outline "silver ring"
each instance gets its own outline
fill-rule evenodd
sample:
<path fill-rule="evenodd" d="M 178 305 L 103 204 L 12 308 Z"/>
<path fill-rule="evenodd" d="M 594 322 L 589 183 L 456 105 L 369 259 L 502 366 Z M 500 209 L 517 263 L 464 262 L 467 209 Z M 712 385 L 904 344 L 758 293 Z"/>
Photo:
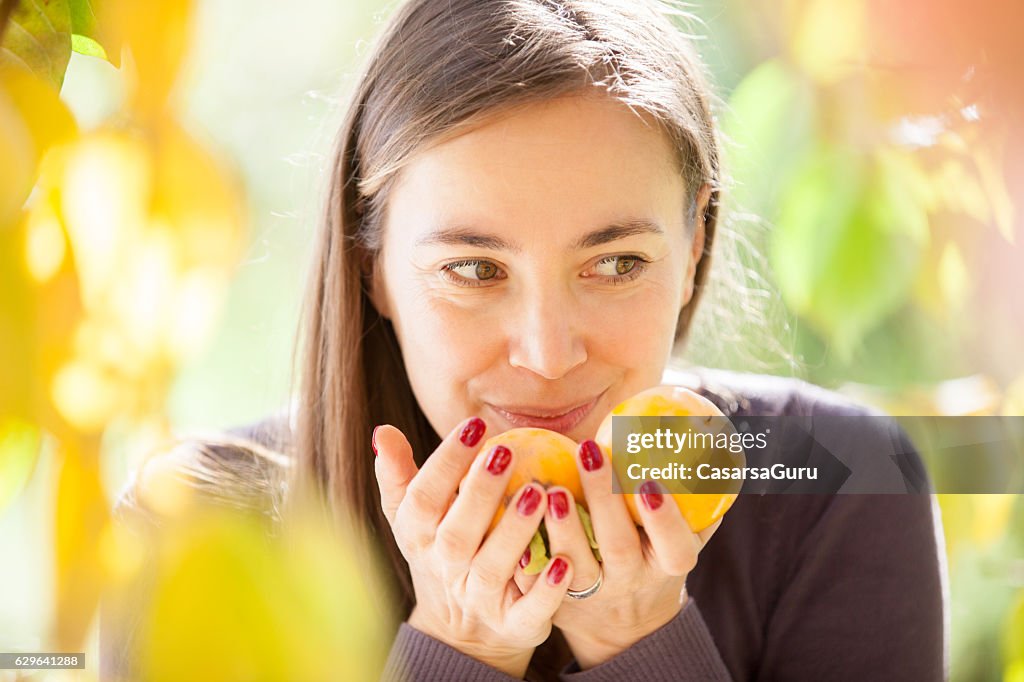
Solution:
<path fill-rule="evenodd" d="M 581 591 L 566 590 L 566 596 L 572 599 L 579 600 L 585 599 L 591 597 L 599 591 L 603 583 L 603 570 L 599 562 L 599 573 L 597 578 L 593 585 Z"/>

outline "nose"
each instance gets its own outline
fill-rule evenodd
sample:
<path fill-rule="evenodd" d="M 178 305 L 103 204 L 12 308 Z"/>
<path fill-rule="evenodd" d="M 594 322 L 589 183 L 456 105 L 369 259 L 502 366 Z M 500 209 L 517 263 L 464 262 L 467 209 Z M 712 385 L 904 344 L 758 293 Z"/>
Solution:
<path fill-rule="evenodd" d="M 546 379 L 560 379 L 587 360 L 587 351 L 579 305 L 574 302 L 569 292 L 560 292 L 549 289 L 523 298 L 517 307 L 517 312 L 506 321 L 509 326 L 509 363 L 514 367 L 528 370 Z"/>

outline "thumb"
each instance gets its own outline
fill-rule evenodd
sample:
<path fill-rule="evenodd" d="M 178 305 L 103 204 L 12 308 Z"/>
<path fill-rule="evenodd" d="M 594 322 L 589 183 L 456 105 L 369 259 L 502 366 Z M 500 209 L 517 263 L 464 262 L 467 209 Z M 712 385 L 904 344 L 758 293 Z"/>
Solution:
<path fill-rule="evenodd" d="M 396 427 L 389 425 L 380 425 L 374 431 L 372 442 L 376 453 L 375 472 L 380 492 L 382 509 L 389 522 L 393 524 L 396 512 L 404 497 L 408 486 L 418 472 L 413 456 L 412 448 L 404 434 Z"/>

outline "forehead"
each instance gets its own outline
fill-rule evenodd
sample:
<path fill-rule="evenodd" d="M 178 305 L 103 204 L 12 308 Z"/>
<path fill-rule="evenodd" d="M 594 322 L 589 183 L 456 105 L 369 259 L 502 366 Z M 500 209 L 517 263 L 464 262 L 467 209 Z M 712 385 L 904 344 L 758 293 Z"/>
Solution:
<path fill-rule="evenodd" d="M 389 228 L 405 233 L 435 229 L 441 224 L 479 224 L 523 232 L 536 229 L 550 237 L 624 219 L 642 219 L 673 224 L 682 220 L 685 188 L 669 138 L 660 126 L 609 97 L 573 96 L 522 106 L 495 116 L 467 132 L 418 152 L 400 173 L 388 202 Z"/>

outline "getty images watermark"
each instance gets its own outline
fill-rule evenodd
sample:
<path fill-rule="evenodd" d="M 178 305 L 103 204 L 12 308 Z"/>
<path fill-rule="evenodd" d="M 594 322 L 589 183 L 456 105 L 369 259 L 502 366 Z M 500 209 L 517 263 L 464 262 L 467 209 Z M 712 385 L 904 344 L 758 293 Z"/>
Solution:
<path fill-rule="evenodd" d="M 616 473 L 613 483 L 615 492 L 634 492 L 641 481 L 656 481 L 666 493 L 845 494 L 1024 493 L 1024 417 L 891 417 L 875 415 L 815 415 L 796 417 L 613 417 L 612 463 Z"/>

